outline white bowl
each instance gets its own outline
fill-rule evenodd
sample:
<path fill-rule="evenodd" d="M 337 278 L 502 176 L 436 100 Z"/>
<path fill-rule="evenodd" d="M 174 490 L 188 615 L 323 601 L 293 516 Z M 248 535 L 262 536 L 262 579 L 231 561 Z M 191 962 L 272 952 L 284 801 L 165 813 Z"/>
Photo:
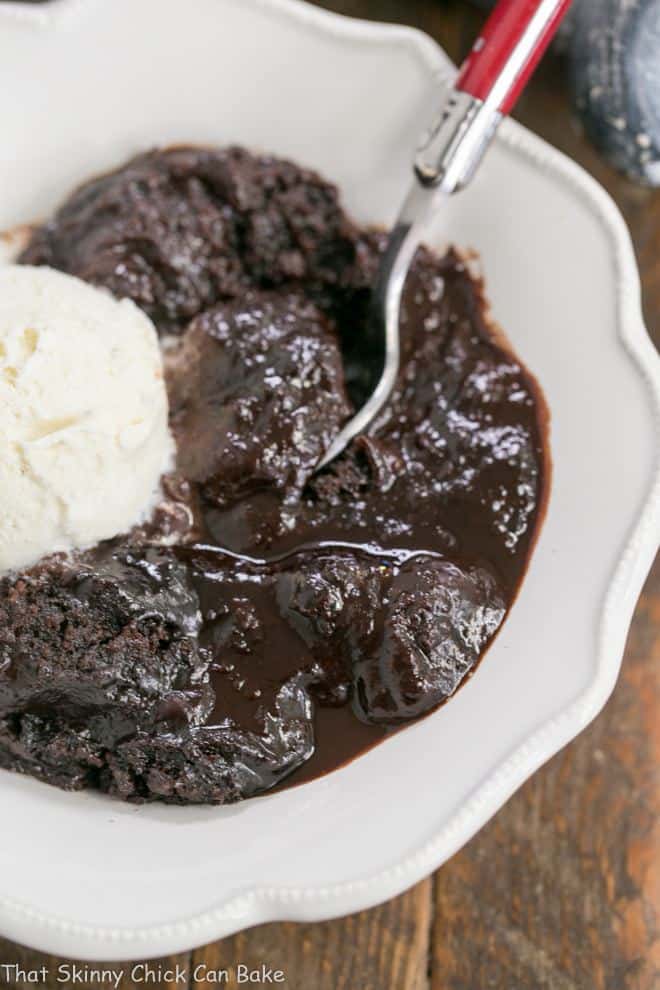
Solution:
<path fill-rule="evenodd" d="M 552 413 L 553 488 L 546 521 L 519 599 L 479 672 L 448 705 L 338 772 L 302 787 L 225 809 L 127 806 L 96 794 L 67 794 L 11 773 L 0 773 L 0 931 L 8 937 L 49 951 L 78 957 L 116 959 L 180 951 L 258 922 L 276 919 L 322 919 L 363 908 L 397 894 L 440 865 L 474 834 L 523 781 L 594 718 L 613 688 L 632 611 L 657 545 L 660 515 L 657 446 L 660 364 L 643 328 L 635 263 L 625 223 L 604 191 L 578 167 L 516 124 L 506 123 L 474 185 L 448 205 L 437 236 L 480 251 L 494 314 L 545 389 Z M 0 230 L 47 214 L 77 182 L 153 144 L 173 142 L 238 142 L 279 153 L 316 167 L 340 184 L 348 208 L 362 221 L 391 221 L 408 179 L 411 151 L 433 108 L 438 76 L 450 66 L 433 41 L 413 30 L 349 21 L 292 0 L 56 0 L 44 9 L 5 4 L 0 8 L 0 117 L 4 127 L 0 155 Z"/>

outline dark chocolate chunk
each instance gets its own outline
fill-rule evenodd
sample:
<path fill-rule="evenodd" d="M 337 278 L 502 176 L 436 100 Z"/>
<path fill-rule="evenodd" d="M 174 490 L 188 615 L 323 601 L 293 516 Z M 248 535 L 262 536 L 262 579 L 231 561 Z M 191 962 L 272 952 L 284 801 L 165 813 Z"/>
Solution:
<path fill-rule="evenodd" d="M 388 592 L 380 639 L 374 651 L 366 653 L 355 665 L 356 707 L 361 716 L 372 722 L 396 723 L 416 717 L 430 710 L 450 697 L 476 664 L 504 617 L 505 605 L 492 576 L 482 569 L 465 571 L 450 561 L 411 561 L 393 578 Z"/>
<path fill-rule="evenodd" d="M 73 564 L 56 560 L 16 579 L 5 578 L 0 581 L 0 717 L 55 714 L 58 720 L 84 729 L 95 742 L 109 747 L 135 732 L 138 727 L 163 722 L 188 725 L 202 723 L 214 704 L 208 681 L 208 662 L 198 649 L 197 636 L 201 619 L 197 597 L 184 567 L 165 549 L 148 550 L 105 552 L 92 561 Z"/>
<path fill-rule="evenodd" d="M 171 361 L 170 382 L 171 423 L 177 442 L 179 471 L 187 478 L 200 484 L 204 499 L 221 509 L 264 489 L 274 489 L 287 501 L 299 496 L 307 480 L 350 410 L 344 391 L 341 353 L 334 329 L 313 304 L 296 295 L 249 292 L 242 300 L 222 304 L 204 313 L 190 325 L 178 355 Z"/>
<path fill-rule="evenodd" d="M 151 316 L 161 331 L 180 333 L 189 320 L 221 299 L 240 298 L 249 286 L 268 287 L 301 282 L 318 289 L 339 284 L 355 258 L 357 233 L 339 207 L 336 189 L 311 172 L 285 161 L 266 156 L 256 157 L 237 147 L 224 149 L 178 148 L 139 155 L 124 167 L 86 183 L 63 205 L 53 219 L 36 232 L 21 258 L 22 263 L 52 266 L 109 289 L 117 298 L 129 297 Z"/>
<path fill-rule="evenodd" d="M 141 733 L 117 747 L 110 756 L 100 782 L 103 789 L 129 800 L 159 799 L 172 803 L 231 803 L 271 788 L 308 759 L 314 750 L 313 708 L 303 677 L 299 676 L 282 685 L 277 693 L 273 711 L 265 714 L 263 730 L 257 733 L 231 725 L 203 727 L 182 735 L 173 735 Z"/>

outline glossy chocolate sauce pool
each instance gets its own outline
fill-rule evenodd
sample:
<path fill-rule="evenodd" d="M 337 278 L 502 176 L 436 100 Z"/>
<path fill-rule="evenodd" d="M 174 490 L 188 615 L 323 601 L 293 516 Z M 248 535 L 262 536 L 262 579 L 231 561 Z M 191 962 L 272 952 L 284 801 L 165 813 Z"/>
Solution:
<path fill-rule="evenodd" d="M 401 370 L 393 396 L 372 430 L 317 476 L 313 467 L 363 394 L 362 371 L 371 359 L 364 324 L 384 235 L 357 227 L 342 211 L 333 185 L 291 163 L 237 149 L 176 149 L 148 153 L 77 190 L 48 224 L 35 231 L 20 261 L 58 268 L 137 302 L 155 322 L 165 349 L 171 426 L 178 447 L 177 471 L 163 480 L 163 501 L 148 525 L 72 559 L 48 558 L 28 572 L 0 580 L 0 764 L 67 788 L 95 787 L 129 800 L 224 803 L 317 776 L 353 758 L 390 733 L 445 702 L 475 669 L 506 616 L 525 572 L 548 487 L 543 402 L 534 380 L 488 325 L 481 287 L 453 250 L 441 259 L 422 249 L 413 264 L 403 300 Z"/>

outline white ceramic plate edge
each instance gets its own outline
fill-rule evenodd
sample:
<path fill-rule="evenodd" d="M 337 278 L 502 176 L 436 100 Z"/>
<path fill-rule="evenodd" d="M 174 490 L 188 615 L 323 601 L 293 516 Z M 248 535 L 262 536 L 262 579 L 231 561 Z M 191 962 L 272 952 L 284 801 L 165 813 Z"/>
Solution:
<path fill-rule="evenodd" d="M 130 929 L 89 926 L 46 913 L 12 898 L 0 896 L 0 926 L 7 937 L 29 942 L 51 952 L 85 958 L 136 958 L 185 950 L 261 922 L 277 920 L 322 920 L 370 906 L 398 894 L 438 867 L 470 838 L 530 775 L 576 735 L 595 717 L 607 700 L 616 682 L 631 615 L 660 538 L 660 465 L 656 457 L 652 480 L 643 508 L 611 578 L 600 615 L 596 674 L 587 689 L 557 716 L 538 729 L 474 790 L 468 802 L 425 843 L 377 874 L 334 886 L 302 888 L 254 887 L 228 899 L 220 898 L 213 909 L 163 925 Z M 584 204 L 600 222 L 611 245 L 616 269 L 620 342 L 632 358 L 648 392 L 656 424 L 660 424 L 660 360 L 645 330 L 641 309 L 639 276 L 629 235 L 619 211 L 606 192 L 583 169 L 514 122 L 505 121 L 498 138 L 536 169 L 578 192 Z M 407 44 L 415 55 L 438 72 L 446 67 L 445 57 L 430 38 L 414 29 L 343 18 L 296 0 L 252 0 L 285 18 L 301 19 L 318 30 L 362 42 Z M 73 8 L 96 0 L 54 0 L 51 7 L 41 10 L 10 3 L 0 9 L 0 17 L 19 18 L 47 28 L 59 17 L 71 15 Z"/>

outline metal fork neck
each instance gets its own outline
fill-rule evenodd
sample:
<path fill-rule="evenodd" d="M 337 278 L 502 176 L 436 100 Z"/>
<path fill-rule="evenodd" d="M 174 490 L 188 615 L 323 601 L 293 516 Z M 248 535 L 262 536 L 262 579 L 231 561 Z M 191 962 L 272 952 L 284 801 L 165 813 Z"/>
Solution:
<path fill-rule="evenodd" d="M 370 318 L 375 337 L 382 341 L 382 370 L 369 399 L 335 438 L 316 468 L 324 467 L 340 454 L 355 436 L 367 431 L 383 408 L 395 385 L 399 367 L 399 320 L 402 291 L 410 264 L 433 213 L 434 196 L 456 192 L 468 182 L 482 157 L 499 122 L 501 116 L 481 101 L 461 92 L 452 91 L 436 124 L 431 130 L 417 155 L 413 182 L 391 233 L 374 288 Z"/>
<path fill-rule="evenodd" d="M 415 174 L 423 186 L 442 186 L 444 193 L 453 193 L 467 185 L 483 156 L 501 119 L 501 114 L 490 105 L 462 91 L 452 90 L 437 120 L 428 132 L 418 150 L 415 160 Z"/>

